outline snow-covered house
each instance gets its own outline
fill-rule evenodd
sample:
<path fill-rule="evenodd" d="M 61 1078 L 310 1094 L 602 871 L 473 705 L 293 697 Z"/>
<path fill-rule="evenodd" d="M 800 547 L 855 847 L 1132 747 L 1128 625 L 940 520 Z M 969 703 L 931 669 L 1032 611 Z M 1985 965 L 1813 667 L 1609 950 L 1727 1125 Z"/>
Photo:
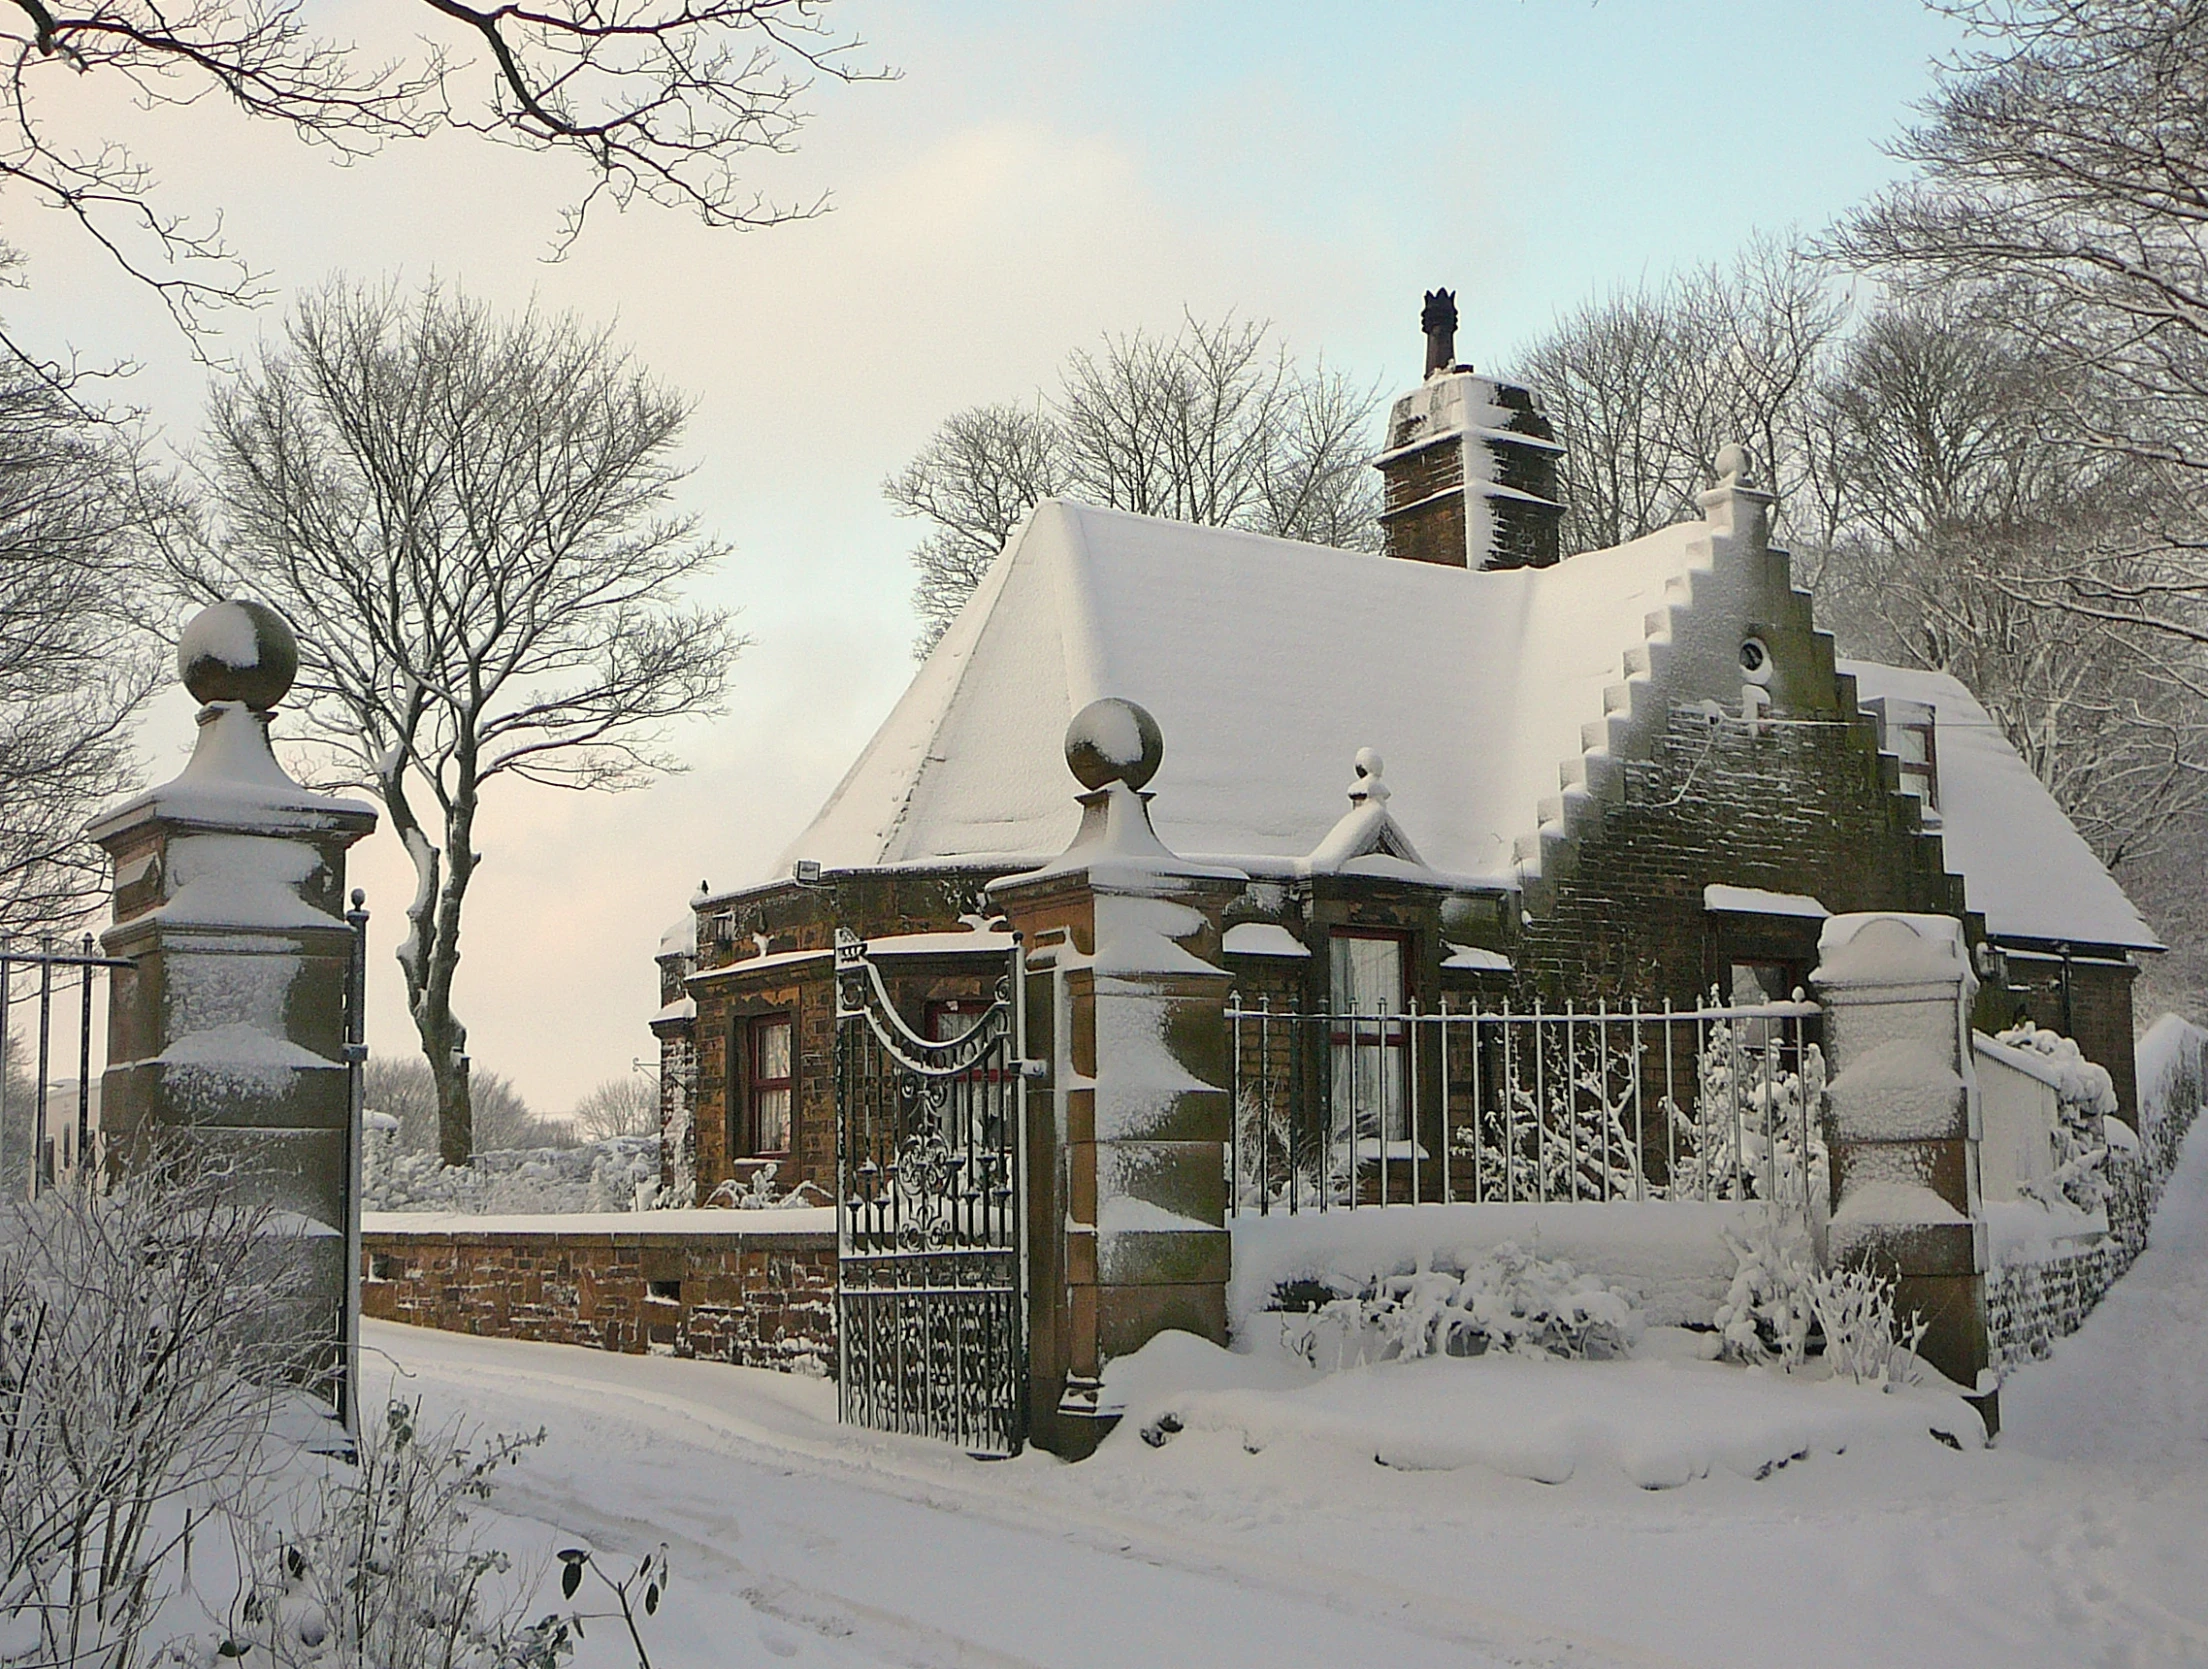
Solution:
<path fill-rule="evenodd" d="M 1962 915 L 1982 980 L 1977 1023 L 1990 1032 L 2022 1015 L 2077 1036 L 2132 1110 L 2130 980 L 2157 937 L 1968 691 L 1945 675 L 1840 661 L 1768 533 L 1771 502 L 1733 448 L 1703 516 L 1612 549 L 1555 559 L 1555 442 L 1528 393 L 1474 373 L 1441 353 L 1438 369 L 1394 406 L 1385 453 L 1385 553 L 1339 550 L 1050 501 L 1034 511 L 826 804 L 756 884 L 698 896 L 661 949 L 663 1048 L 691 1082 L 699 1197 L 761 1158 L 818 1181 L 833 1165 L 833 931 L 864 934 L 913 1025 L 941 1029 L 993 991 L 1008 942 L 981 889 L 1061 854 L 1080 820 L 1061 750 L 1070 715 L 1105 695 L 1139 702 L 1163 729 L 1164 761 L 1150 785 L 1155 830 L 1172 852 L 1249 878 L 1227 915 L 1221 956 L 1242 994 L 1315 1009 L 1472 1002 L 1784 997 L 1805 982 L 1827 914 L 1886 909 Z"/>

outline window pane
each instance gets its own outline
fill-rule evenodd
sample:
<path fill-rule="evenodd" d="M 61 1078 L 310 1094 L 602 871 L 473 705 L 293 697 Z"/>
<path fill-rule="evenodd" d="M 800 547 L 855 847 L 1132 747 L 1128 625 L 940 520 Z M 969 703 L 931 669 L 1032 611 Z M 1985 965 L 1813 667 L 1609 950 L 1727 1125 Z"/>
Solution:
<path fill-rule="evenodd" d="M 1401 943 L 1395 940 L 1337 934 L 1330 939 L 1330 968 L 1334 1011 L 1348 1013 L 1401 1013 L 1402 993 Z"/>
<path fill-rule="evenodd" d="M 1332 1103 L 1335 1140 L 1352 1144 L 1357 1159 L 1371 1161 L 1382 1156 L 1381 1138 L 1396 1144 L 1409 1136 L 1403 1027 L 1372 1025 L 1336 1026 L 1332 1050 Z M 1336 934 L 1330 938 L 1331 1006 L 1336 1014 L 1398 1015 L 1403 1012 L 1402 944 L 1399 940 Z"/>
<path fill-rule="evenodd" d="M 755 1036 L 754 1078 L 759 1081 L 784 1080 L 790 1076 L 791 1058 L 791 1027 L 788 1021 L 777 1021 L 758 1027 Z"/>
<path fill-rule="evenodd" d="M 789 1150 L 791 1093 L 787 1088 L 758 1091 L 755 1102 L 757 1132 L 756 1147 L 760 1153 L 779 1153 Z"/>

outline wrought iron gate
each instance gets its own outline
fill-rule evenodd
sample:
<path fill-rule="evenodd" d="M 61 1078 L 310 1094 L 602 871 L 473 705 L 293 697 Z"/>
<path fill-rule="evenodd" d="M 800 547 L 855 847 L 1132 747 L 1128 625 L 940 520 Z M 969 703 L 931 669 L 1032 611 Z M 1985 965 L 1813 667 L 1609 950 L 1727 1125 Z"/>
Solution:
<path fill-rule="evenodd" d="M 836 1050 L 839 1403 L 845 1422 L 953 1441 L 976 1455 L 1015 1455 L 1026 1438 L 1025 1188 L 1020 953 L 1016 946 L 987 1011 L 946 1039 L 923 1038 L 896 1012 L 861 939 L 840 928 L 836 937 L 837 1043 Z"/>

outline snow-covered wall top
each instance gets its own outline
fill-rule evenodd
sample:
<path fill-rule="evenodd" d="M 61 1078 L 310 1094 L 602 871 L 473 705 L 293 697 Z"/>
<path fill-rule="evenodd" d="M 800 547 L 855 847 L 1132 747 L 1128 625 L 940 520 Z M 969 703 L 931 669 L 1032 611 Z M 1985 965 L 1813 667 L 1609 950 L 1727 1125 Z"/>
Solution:
<path fill-rule="evenodd" d="M 1992 718 L 1961 683 L 1949 674 L 1843 660 L 1839 670 L 1855 675 L 1860 699 L 1889 698 L 1925 703 L 1934 709 L 1942 840 L 1948 867 L 1965 877 L 1967 900 L 1997 936 L 2159 949 L 2162 943 Z"/>

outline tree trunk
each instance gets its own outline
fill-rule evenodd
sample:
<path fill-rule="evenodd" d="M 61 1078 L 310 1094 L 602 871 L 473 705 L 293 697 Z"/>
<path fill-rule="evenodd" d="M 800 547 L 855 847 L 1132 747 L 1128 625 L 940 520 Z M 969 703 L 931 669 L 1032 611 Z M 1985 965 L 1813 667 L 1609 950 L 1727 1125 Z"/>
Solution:
<path fill-rule="evenodd" d="M 438 1098 L 438 1154 L 446 1166 L 465 1166 L 473 1156 L 472 1106 L 464 1026 L 451 1011 L 451 987 L 459 956 L 459 928 L 463 899 L 477 859 L 471 848 L 475 784 L 467 780 L 445 813 L 446 849 L 452 856 L 440 888 L 444 854 L 428 840 L 395 771 L 383 779 L 382 795 L 393 824 L 415 865 L 417 889 L 407 911 L 408 930 L 396 954 L 406 980 L 408 1004 Z"/>

